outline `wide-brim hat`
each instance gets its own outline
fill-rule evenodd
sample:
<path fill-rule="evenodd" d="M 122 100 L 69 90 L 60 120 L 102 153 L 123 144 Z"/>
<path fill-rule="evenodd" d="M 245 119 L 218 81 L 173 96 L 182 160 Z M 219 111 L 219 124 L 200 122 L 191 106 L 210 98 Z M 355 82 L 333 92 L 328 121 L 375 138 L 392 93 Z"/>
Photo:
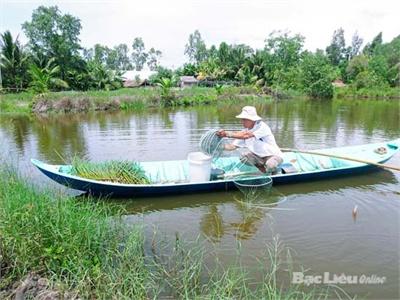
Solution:
<path fill-rule="evenodd" d="M 236 118 L 244 119 L 248 119 L 253 121 L 257 121 L 262 119 L 261 117 L 257 115 L 257 112 L 255 107 L 251 106 L 246 106 L 242 108 L 242 112 L 238 115 L 237 114 Z"/>

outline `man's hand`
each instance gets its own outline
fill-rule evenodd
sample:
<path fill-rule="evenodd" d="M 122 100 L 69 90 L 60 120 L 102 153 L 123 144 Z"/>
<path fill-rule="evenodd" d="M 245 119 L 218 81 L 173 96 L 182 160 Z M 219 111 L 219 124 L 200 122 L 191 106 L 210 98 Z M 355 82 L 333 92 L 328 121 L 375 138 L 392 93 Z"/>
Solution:
<path fill-rule="evenodd" d="M 231 151 L 237 149 L 237 146 L 233 144 L 227 144 L 225 145 L 224 146 L 224 150 Z"/>
<path fill-rule="evenodd" d="M 217 131 L 217 135 L 222 138 L 225 137 L 237 139 L 246 139 L 254 137 L 254 135 L 252 132 L 248 131 L 244 131 L 232 132 L 233 131 L 228 132 L 222 129 Z"/>
<path fill-rule="evenodd" d="M 221 129 L 217 131 L 217 135 L 220 137 L 225 138 L 223 137 L 227 137 L 227 132 L 225 130 Z"/>

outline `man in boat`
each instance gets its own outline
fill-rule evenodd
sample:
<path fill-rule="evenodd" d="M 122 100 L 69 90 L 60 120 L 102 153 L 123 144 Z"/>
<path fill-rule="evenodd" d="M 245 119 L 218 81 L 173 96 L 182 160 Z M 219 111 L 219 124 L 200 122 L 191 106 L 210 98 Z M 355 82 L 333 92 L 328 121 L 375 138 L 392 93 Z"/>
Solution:
<path fill-rule="evenodd" d="M 242 153 L 241 158 L 242 162 L 256 166 L 262 173 L 276 174 L 278 166 L 283 162 L 283 155 L 275 140 L 270 128 L 257 114 L 256 108 L 252 106 L 244 106 L 240 114 L 235 117 L 241 119 L 244 130 L 236 132 L 230 131 L 226 131 L 222 129 L 217 132 L 218 136 L 223 137 L 234 138 L 235 140 L 230 144 L 225 145 L 225 150 L 234 150 L 238 148 L 247 148 L 248 152 Z"/>

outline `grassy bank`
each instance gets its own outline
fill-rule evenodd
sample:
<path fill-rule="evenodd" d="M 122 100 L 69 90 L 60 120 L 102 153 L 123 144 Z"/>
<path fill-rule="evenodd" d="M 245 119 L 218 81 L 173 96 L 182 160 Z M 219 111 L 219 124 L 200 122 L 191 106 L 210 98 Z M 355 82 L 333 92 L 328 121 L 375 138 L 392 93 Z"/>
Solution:
<path fill-rule="evenodd" d="M 220 89 L 202 87 L 184 88 L 186 89 L 175 88 L 171 90 L 171 99 L 166 100 L 161 97 L 161 92 L 160 88 L 153 87 L 139 88 L 124 88 L 112 91 L 94 91 L 80 92 L 76 91 L 56 92 L 52 92 L 38 96 L 28 92 L 24 92 L 16 94 L 0 94 L 0 113 L 69 113 L 95 111 L 118 110 L 140 110 L 151 107 L 161 107 L 166 104 L 176 106 L 187 106 L 236 101 L 249 102 L 269 100 L 273 98 L 294 98 L 298 97 L 305 98 L 303 94 L 295 91 L 277 92 L 271 90 L 267 93 L 262 93 L 254 87 L 248 86 L 240 87 L 224 87 Z M 388 88 L 378 89 L 374 88 L 357 90 L 349 86 L 335 89 L 335 98 L 354 98 L 361 99 L 365 98 L 376 99 L 400 99 L 400 88 Z"/>
<path fill-rule="evenodd" d="M 159 241 L 154 237 L 146 243 L 141 226 L 130 227 L 123 222 L 122 211 L 113 208 L 105 202 L 71 198 L 61 195 L 56 195 L 51 191 L 39 191 L 25 182 L 15 171 L 3 166 L 0 171 L 0 298 L 14 298 L 17 294 L 24 297 L 33 298 L 39 293 L 49 293 L 70 299 L 78 296 L 84 299 L 137 299 L 167 297 L 175 299 L 192 299 L 196 298 L 209 299 L 302 299 L 327 298 L 327 292 L 302 292 L 299 286 L 280 287 L 277 280 L 277 273 L 281 267 L 283 253 L 278 241 L 269 247 L 265 257 L 260 261 L 262 280 L 257 282 L 250 277 L 248 271 L 239 261 L 236 265 L 222 266 L 216 261 L 212 269 L 207 268 L 204 262 L 206 252 L 200 243 L 187 244 L 178 237 L 171 244 L 167 241 Z"/>
<path fill-rule="evenodd" d="M 10 94 L 0 95 L 0 112 L 8 113 L 13 112 L 28 113 L 32 112 L 39 113 L 45 113 L 52 112 L 59 113 L 80 112 L 112 110 L 138 110 L 150 107 L 159 107 L 165 105 L 166 100 L 161 97 L 161 89 L 153 87 L 148 87 L 144 88 L 135 88 L 131 89 L 125 88 L 112 91 L 95 91 L 79 92 L 75 91 L 61 92 L 52 92 L 39 96 L 26 92 L 15 94 Z M 213 88 L 197 87 L 183 89 L 175 88 L 171 89 L 171 99 L 168 100 L 168 105 L 181 106 L 186 106 L 204 104 L 208 104 L 218 102 L 243 100 L 250 101 L 270 99 L 270 96 L 260 93 L 255 89 L 251 87 L 225 87 L 219 90 Z"/>
<path fill-rule="evenodd" d="M 365 99 L 400 99 L 400 88 L 388 88 L 390 87 L 384 88 L 365 88 L 357 90 L 357 89 L 351 86 L 347 86 L 345 87 L 335 88 L 334 93 L 334 97 L 337 98 Z"/>

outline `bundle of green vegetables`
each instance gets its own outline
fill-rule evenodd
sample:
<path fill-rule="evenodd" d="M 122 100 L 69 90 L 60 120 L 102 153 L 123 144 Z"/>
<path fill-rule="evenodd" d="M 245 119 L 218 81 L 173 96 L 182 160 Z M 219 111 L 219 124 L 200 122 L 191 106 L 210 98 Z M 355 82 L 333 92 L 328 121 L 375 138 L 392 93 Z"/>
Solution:
<path fill-rule="evenodd" d="M 151 183 L 145 172 L 139 163 L 130 161 L 119 161 L 113 160 L 101 162 L 91 162 L 83 160 L 78 158 L 74 158 L 72 162 L 72 168 L 71 173 L 74 175 L 89 179 L 103 181 L 115 182 L 119 183 L 130 184 L 147 184 Z"/>

